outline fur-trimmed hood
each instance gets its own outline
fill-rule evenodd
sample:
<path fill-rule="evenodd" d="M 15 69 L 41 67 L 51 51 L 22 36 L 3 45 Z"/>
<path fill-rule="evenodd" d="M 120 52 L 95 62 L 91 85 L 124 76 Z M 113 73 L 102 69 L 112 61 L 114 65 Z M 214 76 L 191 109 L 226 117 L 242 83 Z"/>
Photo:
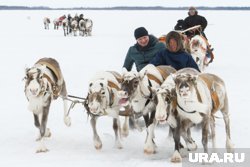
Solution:
<path fill-rule="evenodd" d="M 166 47 L 170 52 L 170 48 L 169 43 L 170 39 L 175 39 L 177 43 L 177 51 L 175 52 L 182 51 L 184 50 L 183 43 L 181 37 L 181 36 L 178 32 L 172 31 L 168 33 L 166 37 Z"/>

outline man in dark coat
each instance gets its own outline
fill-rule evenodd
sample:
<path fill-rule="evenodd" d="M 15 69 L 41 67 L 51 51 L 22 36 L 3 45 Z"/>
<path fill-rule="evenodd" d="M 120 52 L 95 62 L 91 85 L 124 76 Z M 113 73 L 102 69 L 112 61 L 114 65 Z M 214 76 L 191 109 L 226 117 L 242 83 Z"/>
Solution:
<path fill-rule="evenodd" d="M 193 59 L 191 55 L 185 52 L 184 49 L 182 41 L 181 36 L 178 32 L 172 31 L 168 33 L 166 37 L 166 49 L 165 49 L 161 51 L 152 59 L 150 63 L 156 66 L 163 65 L 169 65 L 176 69 L 177 70 L 188 67 L 193 68 L 199 71 L 200 71 L 196 63 Z"/>
<path fill-rule="evenodd" d="M 190 7 L 189 10 L 188 15 L 189 15 L 184 21 L 183 25 L 184 29 L 186 29 L 197 25 L 201 25 L 201 32 L 197 31 L 199 30 L 194 30 L 186 32 L 186 35 L 190 38 L 191 38 L 195 35 L 199 35 L 200 34 L 206 38 L 207 39 L 206 35 L 205 35 L 204 31 L 207 26 L 207 21 L 205 17 L 198 15 L 198 12 L 196 8 L 194 7 Z M 210 48 L 210 46 L 207 47 L 207 52 L 206 57 L 211 60 L 208 61 L 210 64 L 213 60 L 214 56 L 212 50 L 213 52 L 213 48 Z"/>
<path fill-rule="evenodd" d="M 204 33 L 204 31 L 207 26 L 207 21 L 205 17 L 198 15 L 198 12 L 195 7 L 190 7 L 189 10 L 188 14 L 189 16 L 184 20 L 183 27 L 184 29 L 188 29 L 189 28 L 197 25 L 201 25 L 201 32 L 204 37 L 206 37 Z M 195 35 L 200 34 L 200 32 L 195 30 L 191 31 L 186 32 L 186 35 L 189 37 L 191 37 Z"/>
<path fill-rule="evenodd" d="M 139 27 L 134 31 L 134 35 L 136 40 L 137 41 L 135 45 L 131 46 L 128 51 L 125 59 L 123 67 L 125 67 L 129 72 L 132 68 L 134 63 L 135 63 L 137 71 L 139 71 L 144 67 L 155 57 L 156 53 L 160 50 L 165 49 L 165 47 L 164 43 L 158 41 L 158 39 L 152 35 L 149 35 L 147 30 L 143 27 Z"/>

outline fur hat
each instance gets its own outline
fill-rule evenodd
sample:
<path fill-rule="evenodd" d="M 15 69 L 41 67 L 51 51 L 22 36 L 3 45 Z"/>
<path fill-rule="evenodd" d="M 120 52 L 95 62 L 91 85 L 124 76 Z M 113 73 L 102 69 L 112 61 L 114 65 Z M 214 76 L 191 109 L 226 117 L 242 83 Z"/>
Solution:
<path fill-rule="evenodd" d="M 189 9 L 188 15 L 190 16 L 190 10 L 194 10 L 195 11 L 195 15 L 199 14 L 198 13 L 197 9 L 193 6 L 192 5 Z"/>
<path fill-rule="evenodd" d="M 181 36 L 178 32 L 174 31 L 172 31 L 168 33 L 166 37 L 166 46 L 168 50 L 170 50 L 170 46 L 169 45 L 170 39 L 175 39 L 177 43 L 177 48 L 176 52 L 181 51 L 185 50 L 184 49 L 182 40 Z"/>
<path fill-rule="evenodd" d="M 135 39 L 137 39 L 141 37 L 149 35 L 147 30 L 143 27 L 138 27 L 140 28 L 135 29 L 134 34 Z"/>

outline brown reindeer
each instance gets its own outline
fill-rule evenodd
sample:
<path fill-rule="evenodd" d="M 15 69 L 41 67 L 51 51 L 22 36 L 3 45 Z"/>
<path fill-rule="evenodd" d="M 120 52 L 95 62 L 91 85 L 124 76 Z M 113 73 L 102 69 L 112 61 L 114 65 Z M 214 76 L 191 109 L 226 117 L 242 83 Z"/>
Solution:
<path fill-rule="evenodd" d="M 181 74 L 177 74 L 174 78 L 174 83 L 170 82 L 167 89 L 175 92 L 176 96 L 174 99 L 169 92 L 168 99 L 172 99 L 173 108 L 175 108 L 177 112 L 175 113 L 177 117 L 175 117 L 174 122 L 176 126 L 176 130 L 174 134 L 175 146 L 175 152 L 171 160 L 174 162 L 181 162 L 181 157 L 179 153 L 179 144 L 181 133 L 184 129 L 184 133 L 188 134 L 187 129 L 196 124 L 201 124 L 202 130 L 202 143 L 204 148 L 204 152 L 208 153 L 208 145 L 207 147 L 209 130 L 211 130 L 212 144 L 213 148 L 216 148 L 215 139 L 215 123 L 214 114 L 220 109 L 225 123 L 226 133 L 226 147 L 228 152 L 233 152 L 233 146 L 231 142 L 230 129 L 230 125 L 227 94 L 223 80 L 217 76 L 212 74 L 201 74 L 195 75 L 188 73 L 183 73 Z M 186 120 L 185 123 L 180 121 Z M 166 118 L 169 119 L 169 116 Z"/>
<path fill-rule="evenodd" d="M 154 142 L 154 129 L 156 124 L 155 117 L 155 109 L 156 105 L 154 99 L 154 95 L 152 89 L 160 86 L 166 77 L 176 70 L 169 66 L 162 66 L 158 67 L 158 68 L 151 64 L 149 64 L 143 68 L 140 72 L 126 71 L 124 68 L 123 81 L 121 87 L 122 91 L 119 92 L 120 99 L 120 105 L 127 107 L 131 107 L 132 114 L 132 118 L 138 117 L 138 115 L 143 116 L 144 120 L 147 130 L 147 134 L 145 143 L 144 148 L 144 153 L 148 154 L 152 154 L 156 152 L 156 146 Z"/>

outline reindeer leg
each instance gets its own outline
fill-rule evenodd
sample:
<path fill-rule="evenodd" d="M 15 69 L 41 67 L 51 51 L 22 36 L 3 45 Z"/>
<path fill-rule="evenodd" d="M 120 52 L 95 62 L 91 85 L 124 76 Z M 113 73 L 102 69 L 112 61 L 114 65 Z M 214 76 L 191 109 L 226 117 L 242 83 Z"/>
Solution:
<path fill-rule="evenodd" d="M 210 119 L 209 126 L 210 124 L 211 134 L 212 142 L 213 152 L 217 153 L 215 152 L 217 152 L 216 149 L 217 148 L 216 145 L 216 140 L 215 125 L 215 121 L 213 116 L 211 116 Z"/>
<path fill-rule="evenodd" d="M 226 135 L 226 148 L 228 153 L 233 153 L 234 151 L 234 145 L 232 144 L 230 130 L 230 124 L 228 104 L 228 99 L 226 94 L 225 97 L 224 106 L 221 110 L 223 117 L 225 125 Z"/>
<path fill-rule="evenodd" d="M 181 129 L 180 122 L 181 124 L 180 119 L 181 118 L 177 118 L 177 127 L 175 128 L 171 128 L 173 132 L 173 136 L 175 144 L 175 150 L 171 158 L 171 162 L 176 163 L 180 163 L 182 160 L 182 158 L 180 154 L 180 149 L 181 145 L 180 140 L 180 127 Z"/>
<path fill-rule="evenodd" d="M 147 134 L 146 141 L 144 147 L 144 153 L 147 154 L 151 154 L 156 153 L 156 146 L 153 139 L 154 137 L 154 135 L 155 121 L 156 123 L 155 118 L 155 111 L 152 111 L 150 117 L 150 119 L 148 115 L 144 117 L 147 129 Z M 149 119 L 147 122 L 148 117 Z"/>
<path fill-rule="evenodd" d="M 208 153 L 208 140 L 209 126 L 209 117 L 205 115 L 203 119 L 202 126 L 202 142 L 204 150 L 204 153 Z"/>
<path fill-rule="evenodd" d="M 39 147 L 36 152 L 38 153 L 43 152 L 47 152 L 48 150 L 44 144 L 44 137 L 49 137 L 50 135 L 49 129 L 46 129 L 47 122 L 49 110 L 50 104 L 50 102 L 47 103 L 49 103 L 48 106 L 44 107 L 43 106 L 43 111 L 41 115 L 40 116 L 41 119 L 40 128 L 39 127 L 40 131 L 41 138 L 39 142 Z M 47 135 L 46 133 L 47 131 Z"/>
<path fill-rule="evenodd" d="M 40 126 L 39 119 L 37 115 L 35 114 L 33 114 L 34 118 L 34 123 L 37 128 L 41 127 Z"/>
<path fill-rule="evenodd" d="M 98 134 L 97 135 L 96 125 L 97 117 L 95 116 L 91 116 L 91 124 L 93 132 L 94 138 L 93 136 L 94 144 L 95 148 L 98 150 L 100 150 L 102 147 L 102 143 Z"/>
<path fill-rule="evenodd" d="M 119 149 L 122 149 L 122 145 L 120 141 L 120 137 L 119 132 L 120 124 L 118 118 L 113 118 L 113 129 L 115 133 L 115 147 Z"/>
<path fill-rule="evenodd" d="M 34 118 L 34 122 L 35 126 L 39 129 L 39 134 L 37 138 L 36 137 L 36 141 L 39 141 L 41 138 L 40 128 L 40 124 L 38 115 L 34 114 L 33 113 Z"/>
<path fill-rule="evenodd" d="M 129 120 L 129 117 L 127 116 L 125 116 L 125 118 L 122 128 L 122 135 L 123 137 L 127 137 L 129 134 L 129 122 L 128 124 Z"/>
<path fill-rule="evenodd" d="M 193 139 L 192 139 L 191 135 L 191 131 L 190 129 L 192 125 L 191 123 L 181 123 L 181 135 L 183 138 L 187 146 L 188 150 L 189 151 L 193 151 L 197 150 L 197 145 Z"/>
<path fill-rule="evenodd" d="M 64 80 L 62 87 L 62 90 L 60 94 L 63 98 L 64 110 L 64 121 L 65 125 L 69 127 L 70 125 L 71 127 L 71 118 L 69 116 L 69 112 L 67 102 L 67 100 L 65 99 L 67 96 L 66 84 Z"/>

